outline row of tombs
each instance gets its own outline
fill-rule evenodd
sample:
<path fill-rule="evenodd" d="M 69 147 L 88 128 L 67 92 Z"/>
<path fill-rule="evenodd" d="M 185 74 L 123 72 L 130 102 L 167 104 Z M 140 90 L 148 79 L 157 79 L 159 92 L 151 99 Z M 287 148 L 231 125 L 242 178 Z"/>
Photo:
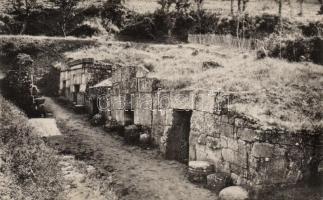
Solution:
<path fill-rule="evenodd" d="M 83 106 L 92 116 L 99 113 L 105 116 L 107 126 L 113 121 L 122 126 L 137 125 L 149 130 L 150 139 L 152 144 L 158 147 L 167 159 L 173 159 L 185 163 L 192 161 L 208 161 L 214 169 L 207 173 L 226 173 L 232 179 L 235 184 L 257 187 L 280 185 L 291 185 L 308 179 L 315 175 L 320 161 L 316 144 L 318 137 L 310 133 L 294 133 L 276 129 L 263 129 L 258 122 L 237 113 L 228 110 L 228 95 L 218 92 L 212 92 L 200 90 L 178 90 L 168 91 L 160 88 L 160 81 L 154 78 L 147 78 L 149 71 L 142 67 L 127 66 L 101 65 L 93 61 L 89 62 L 86 60 L 82 62 L 75 62 L 61 72 L 61 93 L 76 105 Z M 81 90 L 70 89 L 76 86 L 85 89 Z"/>

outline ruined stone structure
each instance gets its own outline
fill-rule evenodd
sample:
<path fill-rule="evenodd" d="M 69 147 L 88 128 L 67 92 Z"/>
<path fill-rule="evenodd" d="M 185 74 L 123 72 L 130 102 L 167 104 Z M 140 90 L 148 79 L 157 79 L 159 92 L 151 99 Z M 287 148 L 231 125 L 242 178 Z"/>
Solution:
<path fill-rule="evenodd" d="M 92 116 L 96 114 L 101 113 L 105 115 L 105 117 L 109 116 L 112 114 L 108 111 L 111 109 L 110 106 L 110 97 L 112 84 L 111 77 L 100 82 L 93 86 L 90 86 L 87 93 L 86 97 L 86 106 L 89 114 Z"/>
<path fill-rule="evenodd" d="M 125 66 L 116 66 L 112 67 L 111 85 L 100 91 L 100 95 L 106 92 L 108 105 L 105 113 L 108 118 L 123 126 L 132 125 L 140 125 L 150 130 L 152 141 L 168 159 L 173 159 L 185 163 L 196 160 L 212 162 L 216 171 L 228 174 L 237 185 L 245 185 L 255 187 L 282 185 L 290 185 L 307 179 L 316 173 L 319 162 L 319 151 L 317 150 L 318 134 L 303 132 L 294 133 L 274 128 L 265 128 L 258 122 L 243 115 L 229 110 L 227 105 L 230 95 L 220 92 L 213 92 L 198 90 L 187 90 L 169 91 L 161 88 L 159 80 L 147 77 L 149 71 L 143 67 Z M 73 86 L 70 82 L 67 86 Z"/>
<path fill-rule="evenodd" d="M 80 105 L 84 106 L 86 99 L 86 91 L 88 87 L 97 83 L 102 80 L 107 78 L 111 76 L 111 65 L 104 63 L 96 61 L 93 59 L 82 59 L 68 62 L 66 67 L 63 69 L 61 69 L 60 78 L 60 94 L 65 97 L 70 101 L 75 103 L 76 105 Z"/>

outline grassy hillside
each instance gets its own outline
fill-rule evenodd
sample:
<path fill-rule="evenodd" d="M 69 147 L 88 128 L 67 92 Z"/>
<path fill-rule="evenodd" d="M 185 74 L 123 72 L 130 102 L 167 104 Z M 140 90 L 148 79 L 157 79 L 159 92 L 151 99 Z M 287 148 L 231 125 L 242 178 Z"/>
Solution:
<path fill-rule="evenodd" d="M 68 58 L 76 59 L 87 57 L 93 57 L 99 60 L 104 60 L 112 62 L 133 65 L 142 65 L 153 70 L 148 76 L 158 78 L 163 80 L 164 86 L 169 89 L 202 89 L 227 92 L 232 94 L 236 97 L 232 102 L 231 108 L 239 112 L 246 114 L 260 121 L 265 126 L 277 126 L 295 131 L 305 129 L 315 130 L 323 128 L 323 94 L 322 90 L 323 86 L 323 67 L 310 63 L 291 63 L 287 61 L 267 58 L 262 60 L 256 60 L 254 53 L 247 54 L 238 50 L 217 46 L 208 46 L 187 44 L 179 45 L 171 45 L 128 43 L 114 42 L 116 43 L 105 44 L 97 48 L 88 48 L 74 51 L 64 54 Z M 203 62 L 217 62 L 220 67 L 208 68 L 203 67 Z"/>
<path fill-rule="evenodd" d="M 42 200 L 51 199 L 59 194 L 62 190 L 62 181 L 60 171 L 58 164 L 58 159 L 55 154 L 55 152 L 47 147 L 41 138 L 36 135 L 33 129 L 29 126 L 27 117 L 15 106 L 6 100 L 0 95 L 0 130 L 0 154 L 2 149 L 4 153 L 0 155 L 0 199 L 17 200 L 27 199 L 34 200 Z M 6 187 L 2 187 L 4 183 Z M 4 161 L 1 160 L 5 157 Z"/>

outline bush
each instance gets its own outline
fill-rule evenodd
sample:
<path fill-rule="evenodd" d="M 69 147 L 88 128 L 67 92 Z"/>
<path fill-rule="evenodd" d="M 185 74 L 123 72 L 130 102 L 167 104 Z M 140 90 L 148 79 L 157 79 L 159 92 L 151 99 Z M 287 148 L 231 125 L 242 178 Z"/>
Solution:
<path fill-rule="evenodd" d="M 42 78 L 38 81 L 37 85 L 42 88 L 41 92 L 47 96 L 59 96 L 58 91 L 59 93 L 60 75 L 60 70 L 52 66 L 49 70 L 49 72 L 42 76 Z"/>
<path fill-rule="evenodd" d="M 24 197 L 24 199 L 41 200 L 49 200 L 58 195 L 62 191 L 61 184 L 62 186 L 62 181 L 58 164 L 58 160 L 54 153 L 51 149 L 47 148 L 43 141 L 33 133 L 33 129 L 29 127 L 26 116 L 15 106 L 0 96 L 1 107 L 0 114 L 0 126 L 1 130 L 0 135 L 0 141 L 4 146 L 6 150 L 6 164 L 8 169 L 14 176 L 16 180 L 15 181 L 21 189 Z"/>
<path fill-rule="evenodd" d="M 303 35 L 307 37 L 318 36 L 323 35 L 323 23 L 318 21 L 316 22 L 311 22 L 306 25 L 307 24 L 302 24 L 298 27 L 301 29 Z"/>
<path fill-rule="evenodd" d="M 146 17 L 141 21 L 137 22 L 137 23 L 126 26 L 123 30 L 120 31 L 119 36 L 122 39 L 129 39 L 127 38 L 138 40 L 151 40 L 155 39 L 156 32 L 155 31 L 155 25 L 151 18 Z"/>
<path fill-rule="evenodd" d="M 271 44 L 267 46 L 268 54 L 271 57 L 281 57 L 286 59 L 290 61 L 297 61 L 295 62 L 304 61 L 312 61 L 319 64 L 323 64 L 323 60 L 321 54 L 321 53 L 323 49 L 323 39 L 319 37 L 303 38 L 305 37 L 299 37 L 295 39 L 289 39 L 281 40 L 271 39 L 266 43 Z"/>
<path fill-rule="evenodd" d="M 96 28 L 86 24 L 82 25 L 76 28 L 72 31 L 69 34 L 69 35 L 77 37 L 93 37 L 91 36 L 95 35 L 99 33 L 99 30 Z"/>

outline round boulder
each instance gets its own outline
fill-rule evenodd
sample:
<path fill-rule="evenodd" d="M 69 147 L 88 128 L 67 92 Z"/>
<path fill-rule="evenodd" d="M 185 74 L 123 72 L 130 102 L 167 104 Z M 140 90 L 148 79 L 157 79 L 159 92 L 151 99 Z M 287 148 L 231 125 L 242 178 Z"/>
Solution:
<path fill-rule="evenodd" d="M 219 195 L 219 199 L 222 200 L 248 200 L 249 198 L 249 196 L 248 191 L 243 188 L 239 186 L 229 186 L 231 187 L 224 188 L 224 189 L 220 191 Z"/>

